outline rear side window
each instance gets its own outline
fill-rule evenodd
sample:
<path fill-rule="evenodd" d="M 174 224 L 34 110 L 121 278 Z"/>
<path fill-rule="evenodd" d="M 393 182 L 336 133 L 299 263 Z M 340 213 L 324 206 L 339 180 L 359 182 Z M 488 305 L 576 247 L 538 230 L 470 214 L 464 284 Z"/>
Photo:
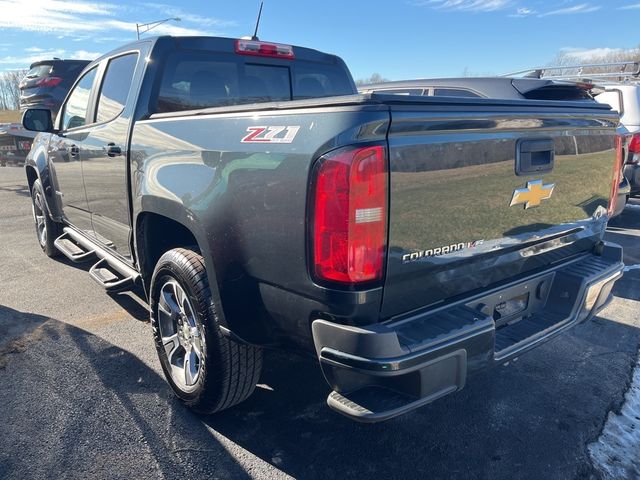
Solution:
<path fill-rule="evenodd" d="M 64 107 L 62 122 L 62 129 L 65 130 L 82 126 L 86 124 L 86 117 L 92 88 L 96 74 L 98 68 L 94 67 L 90 71 L 86 73 L 73 89 Z"/>
<path fill-rule="evenodd" d="M 265 102 L 284 101 L 354 93 L 347 73 L 341 67 L 323 64 L 304 65 L 303 61 L 290 62 L 286 65 L 269 64 L 260 60 L 232 55 L 213 53 L 190 53 L 178 52 L 168 57 L 160 84 L 156 112 L 167 112 Z"/>
<path fill-rule="evenodd" d="M 131 85 L 138 57 L 138 53 L 133 53 L 117 57 L 109 61 L 100 92 L 97 109 L 96 118 L 96 122 L 104 122 L 115 118 L 121 113 L 125 106 Z"/>
<path fill-rule="evenodd" d="M 481 96 L 472 91 L 463 89 L 441 88 L 435 88 L 433 96 L 451 96 L 458 97 L 477 98 L 481 98 Z"/>
<path fill-rule="evenodd" d="M 48 65 L 40 65 L 32 67 L 26 75 L 26 78 L 30 79 L 35 78 L 45 77 L 50 73 L 52 69 L 52 65 Z"/>
<path fill-rule="evenodd" d="M 589 92 L 576 86 L 564 85 L 551 85 L 529 91 L 523 94 L 524 98 L 535 100 L 562 100 L 566 101 L 581 100 L 587 100 L 591 98 Z"/>
<path fill-rule="evenodd" d="M 379 90 L 373 90 L 379 93 L 387 94 L 404 95 L 419 96 L 423 95 L 423 89 L 392 89 L 386 90 L 383 89 Z"/>
<path fill-rule="evenodd" d="M 51 73 L 58 75 L 66 74 L 68 76 L 77 76 L 82 70 L 86 65 L 85 63 L 65 62 L 61 62 L 53 65 Z"/>

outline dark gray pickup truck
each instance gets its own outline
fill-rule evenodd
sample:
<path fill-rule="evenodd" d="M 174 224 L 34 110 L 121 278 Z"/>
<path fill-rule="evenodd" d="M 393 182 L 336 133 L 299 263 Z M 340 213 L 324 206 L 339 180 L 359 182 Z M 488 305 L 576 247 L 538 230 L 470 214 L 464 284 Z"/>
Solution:
<path fill-rule="evenodd" d="M 27 109 L 22 120 L 26 127 L 40 132 L 25 164 L 39 242 L 49 257 L 61 252 L 73 261 L 93 261 L 89 274 L 110 292 L 141 286 L 149 299 L 152 329 L 162 367 L 174 392 L 199 413 L 223 410 L 249 397 L 260 377 L 263 348 L 282 348 L 316 356 L 331 390 L 328 406 L 353 419 L 372 422 L 393 417 L 462 388 L 470 373 L 505 362 L 596 314 L 610 299 L 613 285 L 623 272 L 621 247 L 602 241 L 616 191 L 621 149 L 615 142 L 616 115 L 606 106 L 591 102 L 419 97 L 358 93 L 348 70 L 339 58 L 309 49 L 250 40 L 160 37 L 127 45 L 90 63 L 71 90 L 54 124 L 47 110 Z"/>

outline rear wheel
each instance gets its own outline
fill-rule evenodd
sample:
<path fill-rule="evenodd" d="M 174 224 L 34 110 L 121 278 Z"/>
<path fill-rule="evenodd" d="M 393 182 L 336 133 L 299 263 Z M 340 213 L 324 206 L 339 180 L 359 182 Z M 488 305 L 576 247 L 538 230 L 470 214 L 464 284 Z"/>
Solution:
<path fill-rule="evenodd" d="M 151 321 L 156 347 L 162 367 L 168 382 L 177 396 L 191 408 L 202 413 L 210 413 L 226 409 L 248 398 L 253 391 L 259 379 L 262 363 L 262 350 L 254 346 L 241 344 L 221 335 L 202 256 L 191 250 L 180 248 L 167 251 L 157 263 L 151 282 Z"/>
<path fill-rule="evenodd" d="M 47 256 L 52 257 L 59 255 L 59 252 L 54 244 L 55 239 L 62 234 L 62 225 L 54 221 L 49 217 L 44 192 L 40 180 L 35 180 L 31 190 L 32 206 L 32 212 L 38 241 L 40 246 Z"/>

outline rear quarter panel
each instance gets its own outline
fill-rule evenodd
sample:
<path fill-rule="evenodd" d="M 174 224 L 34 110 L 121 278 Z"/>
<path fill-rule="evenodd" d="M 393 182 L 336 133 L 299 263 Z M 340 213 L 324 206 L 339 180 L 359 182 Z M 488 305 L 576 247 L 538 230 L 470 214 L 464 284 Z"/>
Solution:
<path fill-rule="evenodd" d="M 135 123 L 131 146 L 134 218 L 143 211 L 153 212 L 174 218 L 187 226 L 197 238 L 206 260 L 211 282 L 218 285 L 226 324 L 243 338 L 262 343 L 284 336 L 302 346 L 310 346 L 310 321 L 314 310 L 327 310 L 324 289 L 313 284 L 308 273 L 307 259 L 307 192 L 311 164 L 319 155 L 343 145 L 374 141 L 385 141 L 389 118 L 388 109 L 383 106 L 365 107 L 336 107 L 227 114 L 214 114 L 145 120 Z M 279 126 L 300 127 L 291 143 L 242 143 L 255 126 Z M 370 315 L 377 315 L 380 299 L 379 293 L 362 297 L 371 304 Z M 351 307 L 345 304 L 346 316 Z"/>

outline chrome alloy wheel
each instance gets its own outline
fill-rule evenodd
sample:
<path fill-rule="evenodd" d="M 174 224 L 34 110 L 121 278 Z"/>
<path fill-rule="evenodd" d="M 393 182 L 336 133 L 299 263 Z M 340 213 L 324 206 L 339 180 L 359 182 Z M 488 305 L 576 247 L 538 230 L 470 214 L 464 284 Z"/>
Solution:
<path fill-rule="evenodd" d="M 41 246 L 46 245 L 47 239 L 47 230 L 45 218 L 44 202 L 41 193 L 35 190 L 32 205 L 32 211 L 36 229 L 38 240 Z"/>
<path fill-rule="evenodd" d="M 192 307 L 183 288 L 175 280 L 170 279 L 161 287 L 158 303 L 158 324 L 160 337 L 165 350 L 170 367 L 172 380 L 182 391 L 189 392 L 193 390 L 199 378 L 204 360 L 203 356 L 205 339 L 197 321 Z"/>

